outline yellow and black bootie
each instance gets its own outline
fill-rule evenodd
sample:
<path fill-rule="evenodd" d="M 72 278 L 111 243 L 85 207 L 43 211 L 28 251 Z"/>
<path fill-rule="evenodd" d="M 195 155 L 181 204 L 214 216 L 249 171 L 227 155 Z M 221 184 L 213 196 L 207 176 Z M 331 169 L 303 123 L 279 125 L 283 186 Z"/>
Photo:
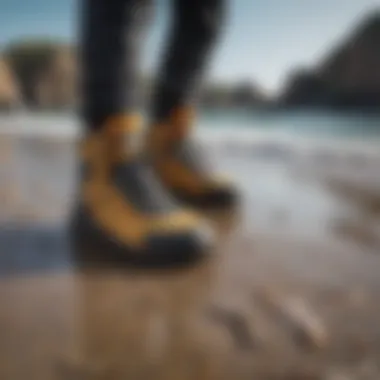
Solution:
<path fill-rule="evenodd" d="M 173 111 L 167 121 L 151 127 L 147 133 L 146 142 L 146 148 L 152 158 L 153 164 L 158 175 L 163 183 L 177 199 L 191 206 L 205 210 L 235 210 L 239 199 L 237 190 L 233 184 L 227 180 L 217 177 L 207 163 L 207 159 L 197 143 L 191 138 L 191 129 L 194 119 L 194 114 L 191 108 L 180 108 Z"/>
<path fill-rule="evenodd" d="M 213 234 L 196 213 L 178 206 L 161 184 L 150 164 L 135 147 L 139 134 L 139 120 L 132 116 L 124 116 L 110 118 L 102 128 L 83 137 L 81 149 L 81 158 L 84 168 L 79 188 L 78 205 L 75 210 L 71 228 L 75 238 L 92 240 L 98 248 L 102 247 L 105 255 L 115 253 L 130 263 L 146 265 L 167 265 L 181 263 L 203 256 L 213 243 Z"/>

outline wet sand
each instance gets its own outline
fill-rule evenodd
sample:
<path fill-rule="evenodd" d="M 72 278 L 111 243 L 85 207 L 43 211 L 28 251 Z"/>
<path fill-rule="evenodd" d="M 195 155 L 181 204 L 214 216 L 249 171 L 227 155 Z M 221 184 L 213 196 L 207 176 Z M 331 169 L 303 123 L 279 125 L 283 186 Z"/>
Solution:
<path fill-rule="evenodd" d="M 79 268 L 77 259 L 83 253 L 69 241 L 65 225 L 72 201 L 75 179 L 74 143 L 51 139 L 2 137 L 0 143 L 0 380 L 32 379 L 253 379 L 380 379 L 380 308 L 378 304 L 380 283 L 380 245 L 377 189 L 364 186 L 364 180 L 349 182 L 333 173 L 322 173 L 309 167 L 272 165 L 254 158 L 248 162 L 232 156 L 220 161 L 224 169 L 240 167 L 232 172 L 244 191 L 242 212 L 233 221 L 225 217 L 207 216 L 219 234 L 218 245 L 208 260 L 192 267 L 162 272 L 133 271 L 107 260 L 107 266 Z"/>

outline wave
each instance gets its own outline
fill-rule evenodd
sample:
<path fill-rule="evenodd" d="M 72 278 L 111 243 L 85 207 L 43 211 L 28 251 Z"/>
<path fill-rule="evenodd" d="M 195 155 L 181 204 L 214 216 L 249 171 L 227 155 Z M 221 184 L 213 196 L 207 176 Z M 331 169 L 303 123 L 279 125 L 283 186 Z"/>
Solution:
<path fill-rule="evenodd" d="M 250 159 L 258 159 L 280 161 L 292 161 L 306 158 L 327 165 L 333 162 L 346 161 L 353 163 L 363 163 L 367 161 L 380 163 L 380 157 L 379 140 L 369 137 L 345 139 L 334 136 L 314 137 L 292 133 L 286 130 L 276 129 L 269 130 L 264 128 L 249 128 L 241 123 L 237 119 L 234 124 L 232 120 L 229 126 L 216 127 L 211 121 L 201 122 L 195 133 L 206 148 L 219 154 L 237 158 Z M 81 130 L 78 121 L 72 116 L 64 114 L 54 114 L 34 115 L 19 113 L 21 114 L 0 115 L 0 133 L 3 135 L 31 137 L 40 137 L 65 141 L 76 139 L 80 136 Z"/>

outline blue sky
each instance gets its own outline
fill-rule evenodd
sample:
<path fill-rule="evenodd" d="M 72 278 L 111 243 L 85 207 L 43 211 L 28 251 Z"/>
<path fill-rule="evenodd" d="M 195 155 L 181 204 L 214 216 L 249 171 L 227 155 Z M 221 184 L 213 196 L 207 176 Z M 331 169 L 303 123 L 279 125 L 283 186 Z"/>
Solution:
<path fill-rule="evenodd" d="M 331 46 L 339 42 L 364 15 L 376 10 L 380 11 L 380 0 L 230 0 L 230 12 L 223 37 L 213 57 L 210 75 L 213 79 L 226 81 L 249 80 L 256 82 L 268 91 L 275 91 L 280 87 L 285 76 L 294 67 L 312 64 L 323 57 Z M 13 39 L 26 36 L 45 36 L 58 37 L 71 40 L 76 38 L 77 0 L 0 0 L 0 46 Z M 144 68 L 149 71 L 156 66 L 159 57 L 158 48 L 161 44 L 165 35 L 165 27 L 168 23 L 167 14 L 168 0 L 156 0 L 160 6 L 145 46 Z"/>

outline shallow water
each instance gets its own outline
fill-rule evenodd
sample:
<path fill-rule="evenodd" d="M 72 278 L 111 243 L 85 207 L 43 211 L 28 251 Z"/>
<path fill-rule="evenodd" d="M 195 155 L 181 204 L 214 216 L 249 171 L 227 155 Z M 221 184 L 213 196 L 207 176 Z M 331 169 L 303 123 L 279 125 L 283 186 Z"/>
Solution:
<path fill-rule="evenodd" d="M 233 112 L 207 112 L 200 115 L 197 135 L 207 149 L 211 161 L 219 171 L 228 173 L 239 185 L 242 190 L 246 207 L 245 214 L 248 224 L 255 223 L 258 228 L 273 229 L 273 220 L 277 221 L 284 231 L 317 235 L 323 234 L 329 229 L 330 222 L 345 206 L 331 192 L 327 191 L 320 179 L 333 175 L 358 181 L 365 186 L 379 186 L 380 170 L 380 128 L 375 127 L 380 121 L 374 116 L 300 113 L 282 114 L 251 112 L 241 110 Z M 70 188 L 74 187 L 75 153 L 70 142 L 78 138 L 79 130 L 78 122 L 72 114 L 36 114 L 27 113 L 0 116 L 0 133 L 4 136 L 21 136 L 13 141 L 11 166 L 1 167 L 0 182 L 9 178 L 22 201 L 27 204 L 36 203 L 36 208 L 43 207 L 46 198 L 65 199 L 66 204 Z M 46 137 L 56 144 L 43 144 Z"/>

